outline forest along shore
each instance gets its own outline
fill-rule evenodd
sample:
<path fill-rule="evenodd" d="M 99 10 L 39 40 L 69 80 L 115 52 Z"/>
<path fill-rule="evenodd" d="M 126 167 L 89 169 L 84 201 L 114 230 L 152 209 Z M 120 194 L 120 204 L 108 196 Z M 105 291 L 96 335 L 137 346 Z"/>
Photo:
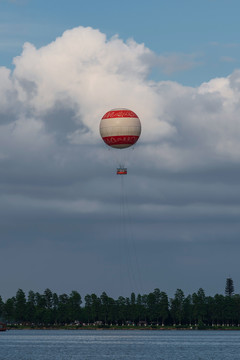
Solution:
<path fill-rule="evenodd" d="M 0 321 L 8 325 L 9 329 L 31 328 L 36 329 L 50 328 L 57 329 L 128 329 L 161 330 L 184 329 L 188 330 L 203 329 L 211 329 L 238 330 L 240 326 L 240 294 L 235 293 L 232 279 L 228 278 L 226 282 L 225 295 L 219 294 L 212 296 L 207 296 L 202 288 L 187 297 L 181 289 L 177 289 L 173 298 L 169 298 L 167 294 L 157 288 L 152 292 L 144 295 L 131 293 L 129 297 L 120 296 L 115 300 L 104 292 L 99 297 L 95 294 L 87 294 L 82 302 L 82 296 L 76 291 L 72 291 L 69 295 L 64 293 L 60 295 L 53 293 L 50 289 L 46 289 L 43 294 L 37 292 L 29 291 L 27 297 L 22 288 L 18 290 L 15 296 L 8 299 L 4 302 L 0 295 Z"/>

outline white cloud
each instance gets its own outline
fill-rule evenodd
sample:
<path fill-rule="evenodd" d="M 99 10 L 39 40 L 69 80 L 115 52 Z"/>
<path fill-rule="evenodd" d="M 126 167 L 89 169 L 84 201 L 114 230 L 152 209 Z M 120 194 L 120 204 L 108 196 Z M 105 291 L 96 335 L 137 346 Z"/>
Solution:
<path fill-rule="evenodd" d="M 202 258 L 206 258 L 212 240 L 216 241 L 213 252 L 221 243 L 232 249 L 232 255 L 238 254 L 239 250 L 229 245 L 229 240 L 238 244 L 240 199 L 239 195 L 240 131 L 239 113 L 240 105 L 240 71 L 236 70 L 230 76 L 214 79 L 197 87 L 188 87 L 172 81 L 153 82 L 147 79 L 153 65 L 150 60 L 155 57 L 158 61 L 155 65 L 169 71 L 191 65 L 195 58 L 185 58 L 179 62 L 177 56 L 168 63 L 169 59 L 152 53 L 147 47 L 132 40 L 125 42 L 117 37 L 108 40 L 104 34 L 91 28 L 80 27 L 66 32 L 52 43 L 38 49 L 33 44 L 25 43 L 22 54 L 14 59 L 15 68 L 12 72 L 5 67 L 0 67 L 0 162 L 1 166 L 0 199 L 2 239 L 1 246 L 11 248 L 5 259 L 10 259 L 21 269 L 23 261 L 18 252 L 31 246 L 35 249 L 26 256 L 33 259 L 39 258 L 38 248 L 44 238 L 49 244 L 56 242 L 42 251 L 50 256 L 49 269 L 53 269 L 53 260 L 60 243 L 66 243 L 77 255 L 77 267 L 86 260 L 103 252 L 111 271 L 103 272 L 103 280 L 110 272 L 116 279 L 120 271 L 114 272 L 114 262 L 118 262 L 117 242 L 121 242 L 120 186 L 119 179 L 115 174 L 115 161 L 113 152 L 107 151 L 99 135 L 99 123 L 103 114 L 111 108 L 126 107 L 136 111 L 142 122 L 142 135 L 135 152 L 131 153 L 131 164 L 125 190 L 126 210 L 132 218 L 134 239 L 142 252 L 142 263 L 154 264 L 150 277 L 146 278 L 147 282 L 159 273 L 159 254 L 163 254 L 163 243 L 180 243 L 173 252 L 173 245 L 168 245 L 167 256 L 162 257 L 169 263 L 169 255 L 178 260 L 183 241 L 202 243 Z M 194 246 L 191 258 L 199 262 L 199 253 Z M 13 275 L 14 281 L 26 278 L 21 270 L 16 279 L 16 270 Z M 65 252 L 62 256 L 68 267 L 72 260 Z M 226 249 L 223 245 L 221 263 L 225 261 Z M 82 250 L 84 246 L 90 247 L 87 258 Z M 169 267 L 175 280 L 177 267 Z M 37 269 L 42 275 L 42 261 Z M 209 272 L 212 266 L 212 258 L 209 258 Z M 67 271 L 67 282 L 73 276 Z M 201 258 L 199 273 L 203 270 Z M 29 277 L 29 265 L 25 272 Z M 55 265 L 63 264 L 56 259 Z M 55 280 L 59 278 L 60 267 Z M 37 281 L 34 275 L 33 284 Z"/>
<path fill-rule="evenodd" d="M 2 134 L 12 139 L 16 152 L 19 146 L 36 157 L 41 147 L 43 153 L 50 147 L 52 152 L 59 151 L 59 146 L 69 154 L 73 145 L 99 144 L 99 134 L 98 130 L 100 118 L 107 110 L 117 107 L 125 107 L 133 109 L 140 117 L 143 127 L 141 142 L 137 153 L 139 164 L 143 158 L 145 165 L 150 163 L 152 167 L 168 169 L 181 169 L 211 166 L 215 162 L 219 163 L 227 161 L 238 162 L 240 128 L 239 123 L 239 112 L 240 72 L 236 71 L 228 77 L 214 79 L 195 88 L 168 81 L 156 82 L 148 80 L 148 75 L 153 64 L 148 60 L 155 57 L 166 68 L 188 66 L 188 61 L 177 64 L 177 56 L 170 60 L 155 54 L 143 44 L 139 44 L 131 39 L 126 43 L 116 36 L 107 41 L 105 34 L 91 28 L 79 27 L 68 31 L 48 45 L 37 49 L 31 43 L 25 43 L 22 54 L 14 59 L 15 68 L 12 74 L 5 68 L 0 68 L 0 99 L 3 115 L 12 114 L 2 125 Z M 11 146 L 2 141 L 0 153 L 6 155 Z M 54 140 L 57 145 L 57 138 L 66 142 L 54 147 Z M 60 103 L 60 109 L 54 119 L 49 114 L 55 114 Z M 12 130 L 7 131 L 6 121 L 11 125 Z M 64 118 L 66 112 L 71 115 Z M 39 149 L 34 153 L 33 148 Z M 85 161 L 82 155 L 81 162 Z"/>

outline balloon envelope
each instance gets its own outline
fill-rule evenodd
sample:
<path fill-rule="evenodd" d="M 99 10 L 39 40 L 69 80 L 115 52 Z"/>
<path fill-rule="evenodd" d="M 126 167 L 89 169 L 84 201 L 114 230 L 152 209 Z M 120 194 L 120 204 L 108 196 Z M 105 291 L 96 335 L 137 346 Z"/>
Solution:
<path fill-rule="evenodd" d="M 107 112 L 102 118 L 100 124 L 100 133 L 102 138 L 105 143 L 111 147 L 121 149 L 130 147 L 136 143 L 141 133 L 141 124 L 139 119 L 137 115 L 132 111 L 128 109 L 114 109 Z"/>

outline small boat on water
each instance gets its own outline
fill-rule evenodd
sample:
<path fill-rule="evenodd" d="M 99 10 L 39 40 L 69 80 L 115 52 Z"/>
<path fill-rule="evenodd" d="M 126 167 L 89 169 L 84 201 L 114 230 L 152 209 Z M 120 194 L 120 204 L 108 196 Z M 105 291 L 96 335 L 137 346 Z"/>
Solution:
<path fill-rule="evenodd" d="M 0 323 L 0 331 L 6 331 L 7 329 L 6 324 L 1 322 Z"/>

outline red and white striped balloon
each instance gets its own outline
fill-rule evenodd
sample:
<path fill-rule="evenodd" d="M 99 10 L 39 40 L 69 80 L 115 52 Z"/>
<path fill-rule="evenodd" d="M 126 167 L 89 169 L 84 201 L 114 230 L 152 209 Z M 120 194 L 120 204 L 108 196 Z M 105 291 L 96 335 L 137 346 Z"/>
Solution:
<path fill-rule="evenodd" d="M 120 149 L 127 148 L 135 144 L 138 140 L 141 133 L 141 123 L 137 115 L 132 111 L 128 109 L 114 109 L 107 112 L 102 118 L 100 124 L 100 134 L 104 142 L 111 147 Z"/>

